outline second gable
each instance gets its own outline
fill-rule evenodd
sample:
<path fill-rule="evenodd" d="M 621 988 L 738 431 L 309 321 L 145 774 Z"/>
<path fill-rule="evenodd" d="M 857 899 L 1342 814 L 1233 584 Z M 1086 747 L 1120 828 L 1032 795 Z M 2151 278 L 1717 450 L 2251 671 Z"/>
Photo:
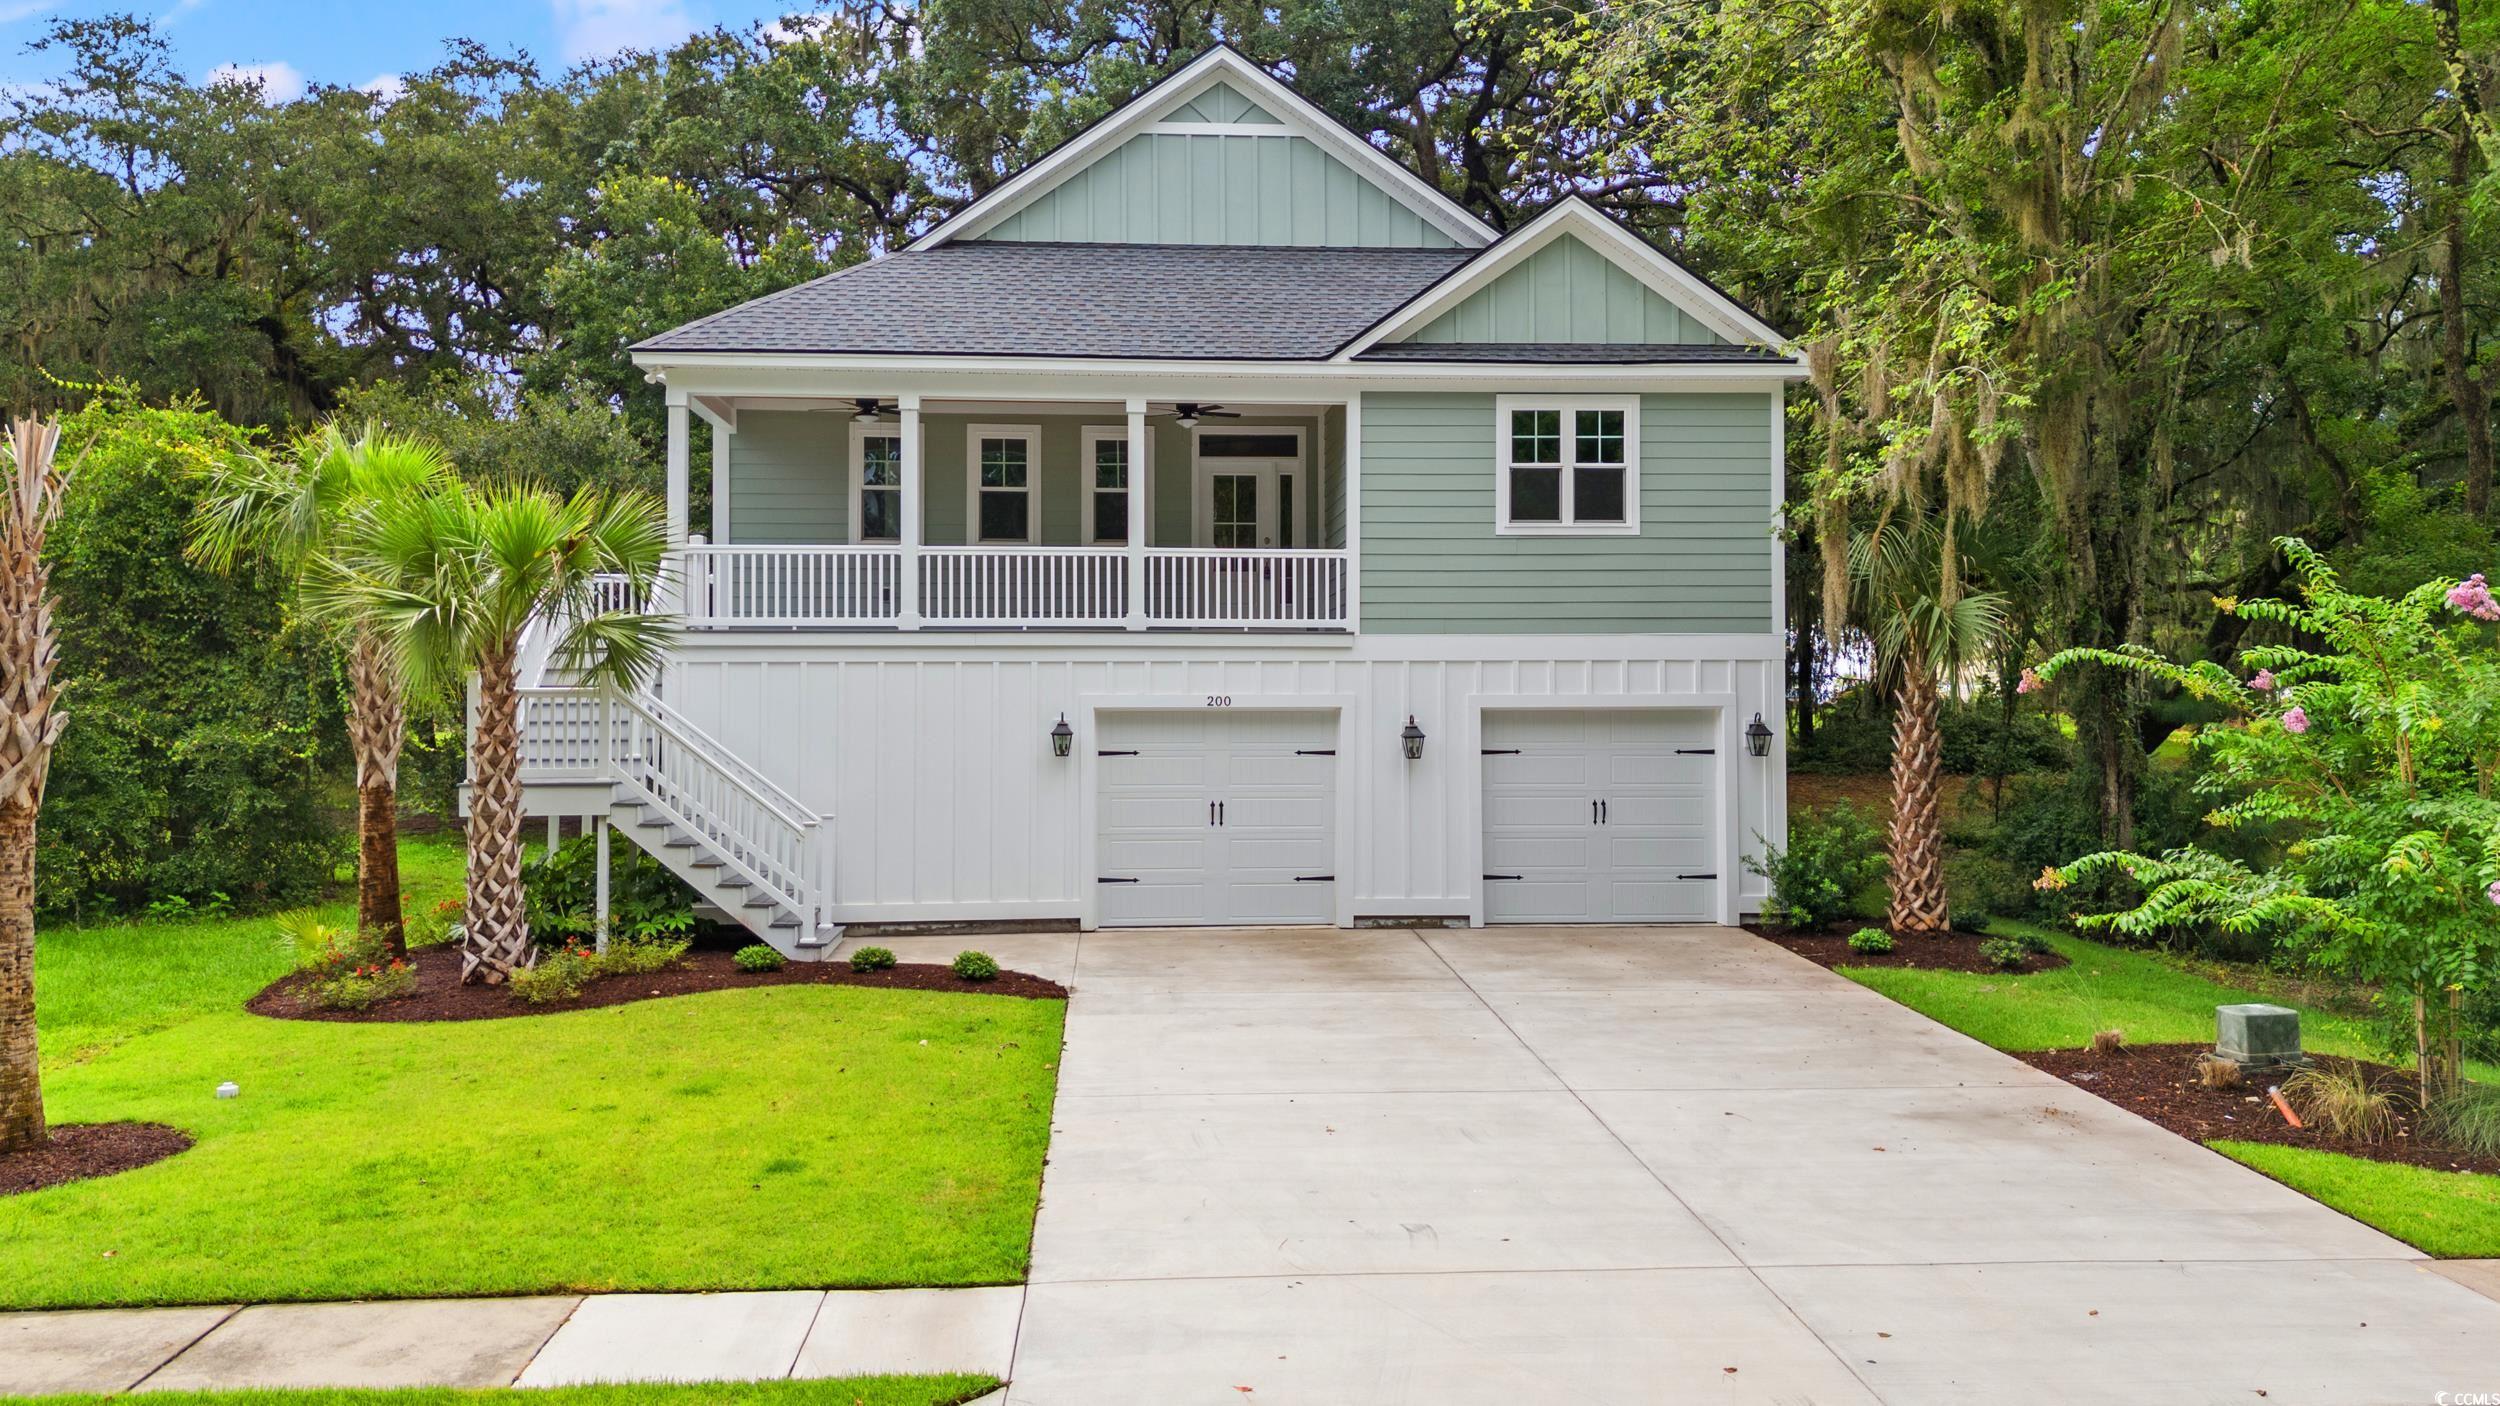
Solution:
<path fill-rule="evenodd" d="M 1426 343 L 1647 344 L 1725 344 L 1725 339 L 1574 235 L 1564 233 L 1401 341 Z"/>

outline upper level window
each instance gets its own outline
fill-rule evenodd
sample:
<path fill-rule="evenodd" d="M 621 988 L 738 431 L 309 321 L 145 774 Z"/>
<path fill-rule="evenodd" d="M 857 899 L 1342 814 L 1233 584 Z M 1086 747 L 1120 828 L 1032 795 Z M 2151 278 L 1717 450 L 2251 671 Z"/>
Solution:
<path fill-rule="evenodd" d="M 1130 447 L 1125 426 L 1087 426 L 1081 435 L 1081 471 L 1085 476 L 1083 514 L 1084 540 L 1090 544 L 1126 544 L 1129 536 Z"/>
<path fill-rule="evenodd" d="M 853 423 L 851 427 L 851 462 L 853 466 L 852 539 L 858 542 L 898 542 L 901 537 L 902 438 L 899 425 Z"/>
<path fill-rule="evenodd" d="M 1038 540 L 1038 514 L 1034 491 L 1039 467 L 1039 430 L 1031 426 L 975 426 L 969 430 L 968 461 L 968 496 L 976 542 L 1033 542 Z"/>
<path fill-rule="evenodd" d="M 1638 411 L 1635 399 L 1576 396 L 1530 397 L 1497 397 L 1498 469 L 1496 531 L 1504 535 L 1591 535 L 1638 532 Z"/>

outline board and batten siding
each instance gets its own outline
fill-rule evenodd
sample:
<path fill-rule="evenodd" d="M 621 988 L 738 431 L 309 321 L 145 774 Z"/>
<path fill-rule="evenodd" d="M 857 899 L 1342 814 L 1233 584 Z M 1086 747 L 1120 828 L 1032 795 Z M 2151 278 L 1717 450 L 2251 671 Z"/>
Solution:
<path fill-rule="evenodd" d="M 1365 396 L 1362 423 L 1362 627 L 1366 633 L 1753 633 L 1774 631 L 1772 436 L 1779 396 L 1752 392 L 1651 394 L 1640 397 L 1640 533 L 1636 536 L 1496 536 L 1496 397 L 1481 393 L 1371 392 Z"/>
<path fill-rule="evenodd" d="M 1560 236 L 1402 341 L 1433 343 L 1715 344 L 1725 340 L 1622 268 L 1570 234 Z"/>
<path fill-rule="evenodd" d="M 1246 125 L 1244 135 L 1141 132 L 978 236 L 984 240 L 1157 244 L 1332 247 L 1452 247 L 1455 241 L 1350 167 L 1299 135 L 1259 135 L 1256 125 Z"/>

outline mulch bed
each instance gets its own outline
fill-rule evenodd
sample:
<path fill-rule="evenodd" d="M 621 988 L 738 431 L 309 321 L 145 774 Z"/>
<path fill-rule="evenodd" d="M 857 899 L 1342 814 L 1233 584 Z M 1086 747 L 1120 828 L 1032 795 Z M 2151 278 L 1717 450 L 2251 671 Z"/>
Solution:
<path fill-rule="evenodd" d="M 1827 968 L 1843 966 L 1911 968 L 2015 976 L 2069 966 L 2068 958 L 2056 953 L 2033 953 L 2017 968 L 2001 967 L 1978 950 L 1984 934 L 1956 931 L 1941 937 L 1897 937 L 1891 953 L 1863 955 L 1848 948 L 1847 938 L 1867 923 L 1807 931 L 1770 928 L 1758 923 L 1748 923 L 1745 930 Z"/>
<path fill-rule="evenodd" d="M 450 946 L 420 948 L 410 957 L 419 977 L 415 993 L 362 1011 L 315 1010 L 304 1005 L 299 989 L 307 978 L 299 974 L 280 979 L 245 1003 L 249 1012 L 274 1018 L 351 1022 L 437 1022 L 527 1017 L 710 991 L 793 985 L 844 985 L 1042 999 L 1066 999 L 1066 987 L 1036 976 L 1004 970 L 993 981 L 968 983 L 941 964 L 903 964 L 878 972 L 856 973 L 843 961 L 792 962 L 775 971 L 752 973 L 737 970 L 729 951 L 697 949 L 675 966 L 652 974 L 603 976 L 590 982 L 578 999 L 533 1005 L 520 1000 L 503 987 L 460 984 L 458 951 Z"/>
<path fill-rule="evenodd" d="M 2096 1054 L 2088 1050 L 2018 1052 L 2014 1056 L 2194 1141 L 2231 1140 L 2300 1147 L 2434 1169 L 2500 1174 L 2500 1159 L 2480 1158 L 2426 1141 L 2415 1122 L 2414 1075 L 2384 1065 L 2325 1056 L 2311 1057 L 2321 1068 L 2366 1070 L 2374 1085 L 2395 1095 L 2397 1123 L 2392 1135 L 2377 1143 L 2362 1143 L 2328 1136 L 2315 1127 L 2295 1129 L 2285 1122 L 2266 1096 L 2267 1085 L 2280 1083 L 2289 1071 L 2253 1072 L 2246 1088 L 2210 1091 L 2193 1082 L 2193 1065 L 2209 1046 L 2179 1043 L 2130 1047 L 2116 1054 Z"/>
<path fill-rule="evenodd" d="M 140 1168 L 176 1155 L 194 1145 L 191 1136 L 170 1126 L 145 1121 L 51 1126 L 47 1143 L 39 1148 L 0 1156 L 0 1196 L 12 1195 Z"/>

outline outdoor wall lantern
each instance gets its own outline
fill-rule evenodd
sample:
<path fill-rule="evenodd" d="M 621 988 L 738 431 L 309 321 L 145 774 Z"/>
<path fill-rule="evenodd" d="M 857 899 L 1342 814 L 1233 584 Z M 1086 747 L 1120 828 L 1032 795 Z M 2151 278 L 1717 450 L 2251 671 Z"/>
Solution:
<path fill-rule="evenodd" d="M 1747 749 L 1750 756 L 1757 758 L 1767 757 L 1773 735 L 1772 731 L 1766 724 L 1761 714 L 1757 712 L 1745 730 Z"/>
<path fill-rule="evenodd" d="M 1050 742 L 1053 755 L 1059 758 L 1065 758 L 1071 755 L 1074 733 L 1063 712 L 1049 733 Z"/>
<path fill-rule="evenodd" d="M 1419 760 L 1424 752 L 1425 734 L 1417 724 L 1414 716 L 1410 714 L 1400 734 L 1404 757 L 1410 761 Z"/>

